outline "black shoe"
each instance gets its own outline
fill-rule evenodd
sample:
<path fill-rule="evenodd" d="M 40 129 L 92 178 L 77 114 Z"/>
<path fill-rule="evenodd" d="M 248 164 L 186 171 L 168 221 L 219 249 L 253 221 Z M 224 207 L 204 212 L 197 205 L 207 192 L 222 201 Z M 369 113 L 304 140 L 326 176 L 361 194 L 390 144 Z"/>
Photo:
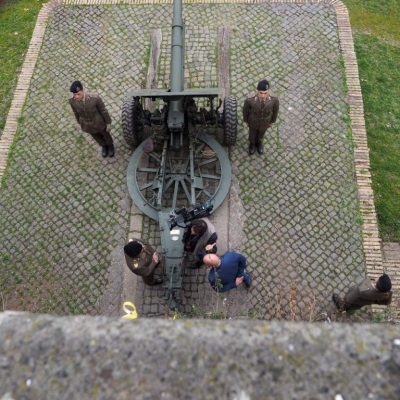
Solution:
<path fill-rule="evenodd" d="M 264 147 L 261 143 L 259 146 L 258 144 L 257 150 L 260 155 L 264 153 L 265 151 Z"/>
<path fill-rule="evenodd" d="M 114 145 L 112 145 L 108 147 L 108 156 L 110 157 L 114 157 L 115 153 L 115 150 Z"/>
<path fill-rule="evenodd" d="M 332 296 L 332 299 L 335 305 L 339 311 L 344 311 L 345 309 L 345 305 L 344 301 L 340 298 L 338 294 L 334 293 Z"/>
<path fill-rule="evenodd" d="M 192 264 L 187 267 L 190 269 L 200 269 L 203 265 L 203 263 L 194 263 L 196 264 Z"/>
<path fill-rule="evenodd" d="M 152 280 L 154 281 L 150 284 L 148 285 L 153 286 L 158 285 L 163 283 L 163 280 L 159 278 L 156 278 Z"/>
<path fill-rule="evenodd" d="M 250 155 L 253 155 L 255 153 L 256 149 L 254 145 L 250 144 L 249 147 L 248 151 Z"/>
<path fill-rule="evenodd" d="M 108 153 L 108 147 L 106 146 L 102 146 L 102 155 L 104 158 L 107 157 Z"/>

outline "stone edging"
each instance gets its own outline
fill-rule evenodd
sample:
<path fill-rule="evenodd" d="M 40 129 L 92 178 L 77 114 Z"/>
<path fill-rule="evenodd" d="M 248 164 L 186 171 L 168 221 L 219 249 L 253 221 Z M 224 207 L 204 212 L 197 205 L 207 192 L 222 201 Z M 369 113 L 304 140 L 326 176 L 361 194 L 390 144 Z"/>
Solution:
<path fill-rule="evenodd" d="M 383 271 L 382 253 L 372 189 L 369 156 L 362 97 L 357 64 L 348 12 L 344 4 L 339 0 L 184 0 L 185 4 L 206 3 L 247 3 L 251 4 L 262 3 L 331 4 L 336 10 L 339 38 L 345 66 L 348 90 L 348 100 L 350 108 L 351 125 L 355 147 L 354 152 L 356 179 L 361 212 L 363 220 L 362 232 L 363 240 L 363 248 L 368 277 L 375 280 Z M 18 119 L 21 113 L 44 36 L 47 18 L 55 5 L 60 4 L 56 1 L 52 0 L 44 5 L 38 15 L 37 21 L 19 78 L 13 99 L 0 142 L 0 179 L 5 171 L 9 150 L 18 126 Z M 63 0 L 62 3 L 68 5 L 134 4 L 171 4 L 173 0 Z M 139 234 L 141 229 L 136 219 L 136 223 L 131 224 L 130 233 Z"/>
<path fill-rule="evenodd" d="M 345 66 L 347 80 L 348 94 L 348 100 L 350 107 L 351 128 L 355 146 L 354 151 L 354 156 L 356 180 L 358 188 L 358 196 L 363 222 L 362 229 L 363 245 L 367 274 L 370 278 L 375 280 L 383 271 L 383 259 L 373 195 L 370 167 L 369 154 L 365 124 L 363 102 L 359 78 L 357 59 L 355 53 L 353 40 L 348 11 L 344 4 L 341 1 L 333 0 L 332 4 L 334 4 L 336 10 L 340 44 Z"/>

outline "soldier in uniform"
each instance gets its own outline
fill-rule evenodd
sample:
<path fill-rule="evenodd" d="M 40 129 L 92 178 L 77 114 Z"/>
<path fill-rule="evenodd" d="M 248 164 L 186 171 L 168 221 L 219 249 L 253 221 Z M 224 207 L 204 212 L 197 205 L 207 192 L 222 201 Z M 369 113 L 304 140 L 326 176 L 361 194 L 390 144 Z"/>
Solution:
<path fill-rule="evenodd" d="M 135 239 L 124 246 L 125 257 L 128 268 L 135 274 L 141 276 L 145 284 L 150 285 L 156 285 L 160 284 L 164 281 L 161 279 L 154 278 L 155 269 L 160 263 L 160 257 L 149 244 L 145 244 L 142 240 Z"/>
<path fill-rule="evenodd" d="M 268 80 L 261 80 L 257 86 L 257 93 L 256 95 L 245 100 L 243 108 L 243 116 L 244 122 L 249 126 L 249 154 L 252 155 L 257 150 L 259 154 L 264 154 L 264 147 L 262 142 L 266 131 L 276 121 L 279 109 L 279 101 L 277 97 L 270 96 L 269 91 L 270 86 Z"/>
<path fill-rule="evenodd" d="M 390 277 L 386 274 L 381 275 L 373 286 L 369 278 L 364 279 L 358 286 L 351 287 L 342 300 L 338 294 L 334 293 L 331 298 L 339 311 L 350 311 L 359 309 L 364 306 L 373 304 L 388 305 L 391 303 L 392 296 L 391 287 L 391 282 Z"/>
<path fill-rule="evenodd" d="M 69 101 L 78 123 L 83 131 L 90 134 L 93 138 L 102 148 L 102 157 L 113 157 L 115 152 L 114 147 L 113 140 L 110 134 L 111 124 L 111 119 L 102 99 L 98 94 L 90 94 L 83 90 L 83 86 L 80 81 L 74 81 L 69 89 L 73 93 L 73 97 Z"/>

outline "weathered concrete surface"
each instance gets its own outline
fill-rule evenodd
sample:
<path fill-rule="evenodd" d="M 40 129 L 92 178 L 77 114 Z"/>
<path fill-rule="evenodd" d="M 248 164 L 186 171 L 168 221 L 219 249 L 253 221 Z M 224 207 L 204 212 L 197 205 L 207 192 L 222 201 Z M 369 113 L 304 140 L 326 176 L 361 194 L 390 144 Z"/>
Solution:
<path fill-rule="evenodd" d="M 232 321 L 228 324 L 218 321 L 174 321 L 151 319 L 128 321 L 109 319 L 105 317 L 77 317 L 61 318 L 23 313 L 8 312 L 0 314 L 0 399 L 230 399 L 308 399 L 400 399 L 400 326 L 379 324 L 350 326 L 338 324 L 328 325 L 250 321 Z"/>

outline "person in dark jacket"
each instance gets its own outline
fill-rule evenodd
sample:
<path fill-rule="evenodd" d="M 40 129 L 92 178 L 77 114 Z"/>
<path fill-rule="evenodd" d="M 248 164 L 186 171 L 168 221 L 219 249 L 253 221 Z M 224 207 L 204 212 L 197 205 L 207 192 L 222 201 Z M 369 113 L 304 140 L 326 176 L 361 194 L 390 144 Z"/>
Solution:
<path fill-rule="evenodd" d="M 196 219 L 189 225 L 184 233 L 183 238 L 184 248 L 188 261 L 192 263 L 191 268 L 199 268 L 202 264 L 204 255 L 210 253 L 217 253 L 217 247 L 216 242 L 218 237 L 214 225 L 210 222 L 208 218 L 199 218 L 201 219 Z"/>
<path fill-rule="evenodd" d="M 245 257 L 239 253 L 233 252 L 227 252 L 220 257 L 214 254 L 206 254 L 203 259 L 203 263 L 211 268 L 208 275 L 208 279 L 212 288 L 218 292 L 224 292 L 237 287 L 243 282 L 248 289 L 251 284 L 251 279 L 246 270 L 247 266 Z"/>
<path fill-rule="evenodd" d="M 160 284 L 164 281 L 161 279 L 154 278 L 155 269 L 160 263 L 160 257 L 149 244 L 137 239 L 134 239 L 124 246 L 125 257 L 128 268 L 135 274 L 141 276 L 145 284 L 150 285 L 155 285 Z"/>
<path fill-rule="evenodd" d="M 359 285 L 350 288 L 343 299 L 340 298 L 338 294 L 334 293 L 331 298 L 339 311 L 350 311 L 359 309 L 364 306 L 373 304 L 384 305 L 390 305 L 392 297 L 391 286 L 392 288 L 390 277 L 386 274 L 384 274 L 379 277 L 374 286 L 372 284 L 369 278 L 364 279 Z"/>
<path fill-rule="evenodd" d="M 82 83 L 79 81 L 74 81 L 71 85 L 70 90 L 74 96 L 68 100 L 78 123 L 83 131 L 90 134 L 93 138 L 102 148 L 102 157 L 113 157 L 115 153 L 113 140 L 110 134 L 111 126 L 111 119 L 102 99 L 98 94 L 90 94 L 84 91 Z"/>
<path fill-rule="evenodd" d="M 243 116 L 244 122 L 249 126 L 249 148 L 248 150 L 250 155 L 254 154 L 257 148 L 258 154 L 263 154 L 264 152 L 263 140 L 266 130 L 272 126 L 272 124 L 276 122 L 279 109 L 279 101 L 277 97 L 272 97 L 269 92 L 270 86 L 269 82 L 266 80 L 261 80 L 257 86 L 257 93 L 256 95 L 245 100 L 243 108 Z"/>

